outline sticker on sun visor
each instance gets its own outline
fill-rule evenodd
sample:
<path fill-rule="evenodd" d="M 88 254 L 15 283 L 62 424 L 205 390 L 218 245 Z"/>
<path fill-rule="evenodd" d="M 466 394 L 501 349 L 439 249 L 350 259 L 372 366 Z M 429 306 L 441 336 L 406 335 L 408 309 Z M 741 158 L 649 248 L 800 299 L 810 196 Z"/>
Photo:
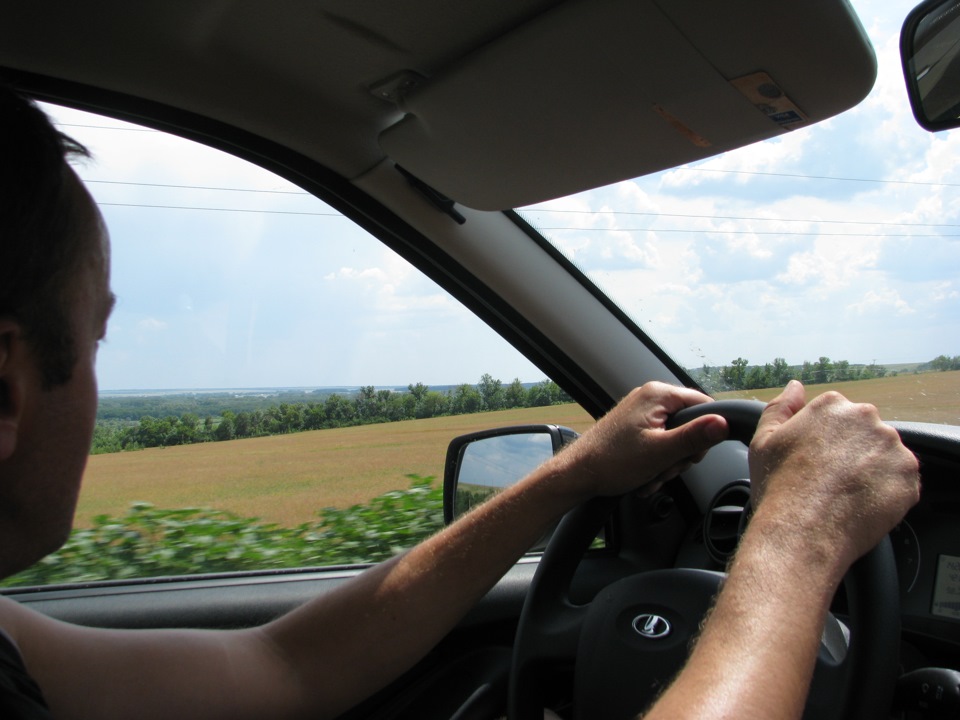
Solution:
<path fill-rule="evenodd" d="M 735 88 L 752 104 L 774 122 L 786 130 L 790 130 L 800 126 L 808 121 L 807 117 L 792 101 L 783 91 L 781 87 L 766 72 L 759 72 L 729 81 L 731 85 Z"/>
<path fill-rule="evenodd" d="M 675 116 L 670 113 L 659 104 L 655 104 L 653 108 L 662 118 L 668 122 L 675 131 L 687 138 L 690 142 L 698 147 L 704 148 L 712 146 L 710 141 L 695 132 Z"/>

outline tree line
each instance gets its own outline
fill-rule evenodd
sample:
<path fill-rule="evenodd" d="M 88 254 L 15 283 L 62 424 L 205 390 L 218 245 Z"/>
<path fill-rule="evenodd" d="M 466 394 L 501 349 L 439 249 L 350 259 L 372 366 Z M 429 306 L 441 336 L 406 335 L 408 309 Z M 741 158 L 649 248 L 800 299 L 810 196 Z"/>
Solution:
<path fill-rule="evenodd" d="M 821 356 L 816 362 L 804 361 L 800 366 L 790 366 L 784 358 L 777 358 L 762 365 L 750 365 L 748 360 L 740 357 L 721 367 L 703 366 L 699 373 L 699 380 L 702 386 L 711 391 L 747 390 L 782 387 L 795 378 L 806 385 L 869 379 L 884 377 L 888 374 L 887 368 L 874 363 L 867 365 L 852 365 L 846 360 L 832 361 L 829 357 Z"/>
<path fill-rule="evenodd" d="M 301 391 L 279 392 L 276 397 L 247 396 L 124 398 L 110 398 L 102 401 L 91 450 L 92 454 L 274 435 L 278 434 L 525 407 L 537 407 L 571 402 L 571 398 L 549 379 L 529 386 L 516 379 L 508 385 L 486 373 L 476 385 L 462 384 L 439 391 L 419 382 L 408 385 L 405 391 L 364 386 L 355 392 L 334 392 L 318 400 L 293 400 L 309 395 Z M 790 366 L 783 357 L 760 365 L 751 365 L 742 356 L 721 367 L 705 366 L 688 372 L 708 392 L 782 387 L 793 378 L 809 385 L 879 378 L 897 374 L 878 364 L 855 364 L 822 356 L 816 361 Z M 916 367 L 916 372 L 960 370 L 960 356 L 941 355 Z M 130 410 L 157 408 L 181 409 L 187 405 L 196 411 L 145 414 L 131 420 Z"/>
<path fill-rule="evenodd" d="M 805 361 L 800 365 L 789 365 L 784 358 L 777 358 L 762 365 L 750 365 L 748 360 L 740 357 L 721 367 L 704 366 L 692 374 L 705 389 L 712 392 L 774 388 L 782 387 L 793 378 L 807 385 L 874 379 L 897 375 L 896 371 L 890 371 L 884 366 L 875 364 L 852 364 L 845 360 L 834 361 L 824 355 L 816 361 Z M 918 365 L 913 372 L 960 370 L 960 356 L 941 355 L 931 361 Z"/>
<path fill-rule="evenodd" d="M 546 406 L 570 402 L 571 398 L 552 381 L 546 380 L 527 387 L 518 378 L 507 385 L 485 373 L 476 385 L 462 384 L 441 392 L 419 382 L 408 386 L 406 392 L 365 386 L 352 394 L 333 393 L 318 401 L 282 402 L 263 408 L 248 410 L 222 409 L 218 415 L 187 412 L 156 417 L 146 414 L 137 420 L 126 420 L 115 417 L 97 420 L 91 454 L 247 438 L 315 430 L 517 408 Z"/>
<path fill-rule="evenodd" d="M 934 359 L 928 364 L 931 370 L 943 372 L 943 371 L 960 370 L 960 355 L 951 357 L 944 355 L 940 355 Z"/>

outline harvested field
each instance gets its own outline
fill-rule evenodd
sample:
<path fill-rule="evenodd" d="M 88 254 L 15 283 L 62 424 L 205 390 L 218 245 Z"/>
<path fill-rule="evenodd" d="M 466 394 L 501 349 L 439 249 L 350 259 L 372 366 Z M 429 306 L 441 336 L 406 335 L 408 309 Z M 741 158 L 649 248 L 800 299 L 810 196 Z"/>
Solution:
<path fill-rule="evenodd" d="M 433 477 L 441 483 L 447 444 L 457 435 L 487 428 L 549 421 L 582 431 L 594 421 L 577 405 L 562 405 L 316 431 L 277 436 L 90 456 L 77 514 L 77 526 L 87 525 L 96 514 L 122 514 L 133 501 L 146 501 L 163 508 L 210 507 L 290 525 L 313 519 L 317 510 L 325 506 L 347 507 L 388 491 L 409 487 L 408 474 Z"/>
<path fill-rule="evenodd" d="M 960 425 L 960 371 L 951 371 L 903 375 L 867 380 L 807 386 L 808 400 L 827 390 L 836 390 L 855 402 L 870 402 L 877 406 L 884 420 L 922 421 Z M 754 398 L 767 402 L 780 392 L 776 388 L 763 390 L 743 391 L 718 394 L 717 398 Z"/>

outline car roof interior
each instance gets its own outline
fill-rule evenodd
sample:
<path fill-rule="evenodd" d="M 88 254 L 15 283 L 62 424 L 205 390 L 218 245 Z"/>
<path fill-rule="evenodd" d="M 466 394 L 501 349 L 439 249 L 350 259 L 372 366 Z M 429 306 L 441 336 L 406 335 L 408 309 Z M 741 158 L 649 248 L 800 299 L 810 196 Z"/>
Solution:
<path fill-rule="evenodd" d="M 491 210 L 520 206 L 696 160 L 827 118 L 861 101 L 875 80 L 875 58 L 862 29 L 847 5 L 839 2 L 769 3 L 759 0 L 719 3 L 618 0 L 473 0 L 451 3 L 434 0 L 399 0 L 387 3 L 227 0 L 207 3 L 161 0 L 134 3 L 106 0 L 93 11 L 85 4 L 16 3 L 6 7 L 0 34 L 0 64 L 26 89 L 70 103 L 70 90 L 36 81 L 38 75 L 132 97 L 233 126 L 303 154 L 347 180 L 358 180 L 382 163 L 398 164 L 439 192 L 468 207 Z M 107 99 L 100 110 L 118 112 Z M 128 102 L 121 112 L 137 115 Z M 145 112 L 148 125 L 159 121 Z"/>

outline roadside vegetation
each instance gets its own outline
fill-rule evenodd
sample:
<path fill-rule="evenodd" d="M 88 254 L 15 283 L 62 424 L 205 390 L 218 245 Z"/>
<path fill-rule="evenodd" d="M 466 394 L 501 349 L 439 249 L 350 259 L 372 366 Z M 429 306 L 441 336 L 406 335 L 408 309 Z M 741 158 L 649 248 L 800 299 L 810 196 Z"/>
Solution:
<path fill-rule="evenodd" d="M 387 559 L 438 531 L 443 526 L 442 487 L 432 485 L 432 479 L 409 476 L 410 488 L 380 495 L 367 503 L 344 508 L 324 508 L 317 520 L 287 527 L 218 510 L 200 509 L 159 509 L 148 503 L 135 503 L 121 517 L 97 516 L 92 527 L 74 530 L 65 545 L 30 568 L 0 582 L 0 587 L 79 583 L 138 578 L 347 565 L 376 562 Z"/>

